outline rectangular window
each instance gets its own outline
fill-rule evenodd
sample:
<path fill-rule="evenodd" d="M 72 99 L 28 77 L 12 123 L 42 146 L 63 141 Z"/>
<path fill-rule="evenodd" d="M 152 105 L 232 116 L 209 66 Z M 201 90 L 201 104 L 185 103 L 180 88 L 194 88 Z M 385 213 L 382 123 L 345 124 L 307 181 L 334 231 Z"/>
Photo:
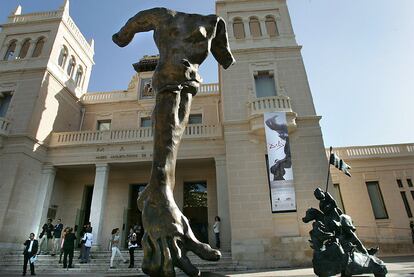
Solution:
<path fill-rule="evenodd" d="M 97 130 L 100 131 L 106 131 L 111 129 L 111 120 L 98 120 L 97 125 Z"/>
<path fill-rule="evenodd" d="M 268 71 L 260 71 L 254 77 L 255 81 L 256 95 L 258 98 L 261 97 L 268 97 L 275 96 L 277 95 L 276 90 L 275 82 L 273 74 L 272 74 Z"/>
<path fill-rule="evenodd" d="M 397 183 L 399 188 L 402 188 L 403 186 L 402 180 L 401 179 L 397 179 Z"/>
<path fill-rule="evenodd" d="M 409 187 L 413 187 L 412 179 L 407 179 L 408 188 Z"/>
<path fill-rule="evenodd" d="M 406 196 L 406 193 L 402 191 L 401 192 L 400 191 L 401 195 L 407 214 L 407 216 L 410 218 L 412 218 L 412 214 L 411 209 L 409 205 L 408 200 Z"/>
<path fill-rule="evenodd" d="M 12 96 L 11 92 L 4 92 L 0 93 L 0 117 L 5 117 L 7 113 L 11 100 Z"/>
<path fill-rule="evenodd" d="M 152 122 L 151 117 L 142 117 L 141 119 L 140 126 L 143 127 L 152 127 Z"/>
<path fill-rule="evenodd" d="M 339 184 L 333 184 L 333 196 L 335 199 L 339 208 L 345 213 L 345 211 L 341 194 L 341 192 Z"/>
<path fill-rule="evenodd" d="M 147 99 L 154 98 L 155 95 L 152 86 L 152 78 L 147 78 L 145 79 L 141 79 L 140 83 L 140 99 Z"/>
<path fill-rule="evenodd" d="M 413 199 L 414 201 L 414 191 L 410 191 Z"/>
<path fill-rule="evenodd" d="M 190 114 L 189 116 L 189 120 L 188 124 L 202 124 L 202 114 Z"/>
<path fill-rule="evenodd" d="M 376 181 L 372 181 L 370 182 L 366 182 L 368 192 L 372 207 L 375 218 L 376 219 L 386 219 L 389 217 L 388 216 L 385 205 L 379 185 L 380 184 Z"/>

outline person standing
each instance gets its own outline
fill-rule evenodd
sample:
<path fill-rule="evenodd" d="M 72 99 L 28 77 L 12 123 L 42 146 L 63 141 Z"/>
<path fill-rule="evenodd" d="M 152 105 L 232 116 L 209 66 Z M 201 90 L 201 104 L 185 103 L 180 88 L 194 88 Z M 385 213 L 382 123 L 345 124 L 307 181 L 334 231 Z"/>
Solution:
<path fill-rule="evenodd" d="M 81 263 L 86 263 L 90 262 L 89 258 L 90 254 L 90 250 L 92 246 L 93 240 L 92 228 L 90 227 L 88 227 L 82 239 L 83 242 L 84 240 L 84 248 L 83 255 L 81 259 Z"/>
<path fill-rule="evenodd" d="M 59 263 L 62 263 L 62 258 L 64 251 L 63 249 L 65 237 L 70 227 L 65 227 L 63 231 L 61 237 L 60 250 L 59 259 Z"/>
<path fill-rule="evenodd" d="M 31 275 L 36 275 L 35 273 L 34 266 L 34 262 L 33 260 L 37 253 L 38 249 L 38 241 L 33 238 L 35 238 L 35 234 L 34 233 L 30 233 L 29 240 L 26 240 L 24 244 L 25 248 L 23 253 L 24 255 L 23 273 L 21 274 L 25 277 L 27 269 L 27 265 L 28 261 L 30 263 L 30 267 Z"/>
<path fill-rule="evenodd" d="M 91 226 L 91 222 L 89 222 L 83 226 L 81 231 L 80 234 L 81 241 L 80 242 L 80 251 L 78 259 L 82 259 L 83 255 L 84 257 L 85 248 L 83 239 L 84 235 L 85 234 L 87 229 L 92 228 Z"/>
<path fill-rule="evenodd" d="M 53 243 L 52 256 L 55 256 L 57 251 L 60 251 L 61 240 L 61 236 L 63 228 L 63 224 L 61 223 L 61 219 L 58 219 L 58 221 L 53 230 Z"/>
<path fill-rule="evenodd" d="M 63 261 L 63 268 L 73 268 L 72 262 L 73 260 L 74 249 L 74 245 L 76 240 L 76 237 L 74 233 L 72 228 L 68 228 L 64 238 L 63 247 L 64 256 Z M 67 258 L 69 255 L 69 263 L 67 263 Z"/>
<path fill-rule="evenodd" d="M 53 236 L 52 234 L 54 227 L 52 224 L 52 220 L 50 217 L 44 225 L 43 225 L 41 234 L 39 236 L 40 240 L 39 247 L 39 254 L 49 254 L 49 242 L 52 238 Z M 44 251 L 42 252 L 42 245 L 43 247 L 45 240 L 46 242 L 46 250 L 43 249 Z"/>
<path fill-rule="evenodd" d="M 119 249 L 120 237 L 119 233 L 119 228 L 116 228 L 112 230 L 111 235 L 111 247 L 112 253 L 110 261 L 110 267 L 111 269 L 115 268 L 113 265 L 113 261 L 117 253 L 120 256 L 124 263 L 128 263 L 128 262 L 122 255 L 122 254 Z"/>
<path fill-rule="evenodd" d="M 128 248 L 130 257 L 130 261 L 129 268 L 133 268 L 134 266 L 134 252 L 135 250 L 138 246 L 137 235 L 133 229 L 131 227 L 130 233 L 128 239 Z"/>
<path fill-rule="evenodd" d="M 215 235 L 216 242 L 216 246 L 219 250 L 220 248 L 220 224 L 221 220 L 219 216 L 216 216 L 215 218 L 215 222 L 213 226 L 213 230 Z"/>

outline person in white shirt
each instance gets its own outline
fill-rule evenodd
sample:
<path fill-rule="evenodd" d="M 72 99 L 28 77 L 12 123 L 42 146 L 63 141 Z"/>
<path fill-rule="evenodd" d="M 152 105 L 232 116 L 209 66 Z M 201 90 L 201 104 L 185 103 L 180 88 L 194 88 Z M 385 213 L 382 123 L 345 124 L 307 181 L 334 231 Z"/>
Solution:
<path fill-rule="evenodd" d="M 26 275 L 27 265 L 28 261 L 30 264 L 31 275 L 36 275 L 34 269 L 34 260 L 36 256 L 38 249 L 38 241 L 33 238 L 35 238 L 35 234 L 34 233 L 30 233 L 29 240 L 26 240 L 24 244 L 25 248 L 23 253 L 24 255 L 23 275 L 24 277 Z"/>
<path fill-rule="evenodd" d="M 112 230 L 111 235 L 111 247 L 112 253 L 110 261 L 110 267 L 111 269 L 115 268 L 113 265 L 113 261 L 117 253 L 120 256 L 124 263 L 128 263 L 128 262 L 123 256 L 119 249 L 120 237 L 119 233 L 119 228 L 116 228 Z"/>
<path fill-rule="evenodd" d="M 215 235 L 216 242 L 216 246 L 219 250 L 220 248 L 220 222 L 221 220 L 219 216 L 216 216 L 215 218 L 215 222 L 213 226 L 213 231 Z"/>
<path fill-rule="evenodd" d="M 93 239 L 92 228 L 90 227 L 88 228 L 87 228 L 85 233 L 82 239 L 83 242 L 84 240 L 84 252 L 82 253 L 83 255 L 81 258 L 81 262 L 79 263 L 86 263 L 90 262 L 89 258 L 90 252 L 91 246 L 92 248 Z"/>

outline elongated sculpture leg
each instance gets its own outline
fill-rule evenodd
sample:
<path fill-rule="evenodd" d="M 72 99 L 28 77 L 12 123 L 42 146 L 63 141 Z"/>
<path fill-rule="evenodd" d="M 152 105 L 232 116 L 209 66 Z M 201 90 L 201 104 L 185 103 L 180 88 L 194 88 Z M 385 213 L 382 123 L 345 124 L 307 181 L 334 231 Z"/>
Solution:
<path fill-rule="evenodd" d="M 192 98 L 192 94 L 178 91 L 164 91 L 157 93 L 155 111 L 154 148 L 152 169 L 150 182 L 138 199 L 138 205 L 142 212 L 142 216 L 145 233 L 142 240 L 144 255 L 142 267 L 143 272 L 153 277 L 175 276 L 174 267 L 179 267 L 190 276 L 199 276 L 200 272 L 187 257 L 187 252 L 191 251 L 203 259 L 214 261 L 218 260 L 222 254 L 217 250 L 213 249 L 207 244 L 199 242 L 194 235 L 187 219 L 179 209 L 173 197 L 173 191 L 175 183 L 175 171 L 178 148 L 188 120 Z"/>

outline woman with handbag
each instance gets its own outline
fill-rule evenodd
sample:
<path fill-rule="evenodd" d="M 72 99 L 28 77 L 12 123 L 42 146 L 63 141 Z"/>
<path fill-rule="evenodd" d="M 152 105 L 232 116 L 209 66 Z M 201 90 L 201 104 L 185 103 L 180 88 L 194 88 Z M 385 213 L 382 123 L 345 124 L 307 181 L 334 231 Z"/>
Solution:
<path fill-rule="evenodd" d="M 119 249 L 120 237 L 119 233 L 119 228 L 116 228 L 112 230 L 111 235 L 111 247 L 112 253 L 110 261 L 110 267 L 111 269 L 115 268 L 113 265 L 113 261 L 117 253 L 120 256 L 124 263 L 128 263 L 128 262 L 122 255 L 122 254 Z"/>
<path fill-rule="evenodd" d="M 134 266 L 134 252 L 135 250 L 138 246 L 137 235 L 133 229 L 131 227 L 130 234 L 128 240 L 128 247 L 130 258 L 130 263 L 129 268 L 133 268 Z"/>

